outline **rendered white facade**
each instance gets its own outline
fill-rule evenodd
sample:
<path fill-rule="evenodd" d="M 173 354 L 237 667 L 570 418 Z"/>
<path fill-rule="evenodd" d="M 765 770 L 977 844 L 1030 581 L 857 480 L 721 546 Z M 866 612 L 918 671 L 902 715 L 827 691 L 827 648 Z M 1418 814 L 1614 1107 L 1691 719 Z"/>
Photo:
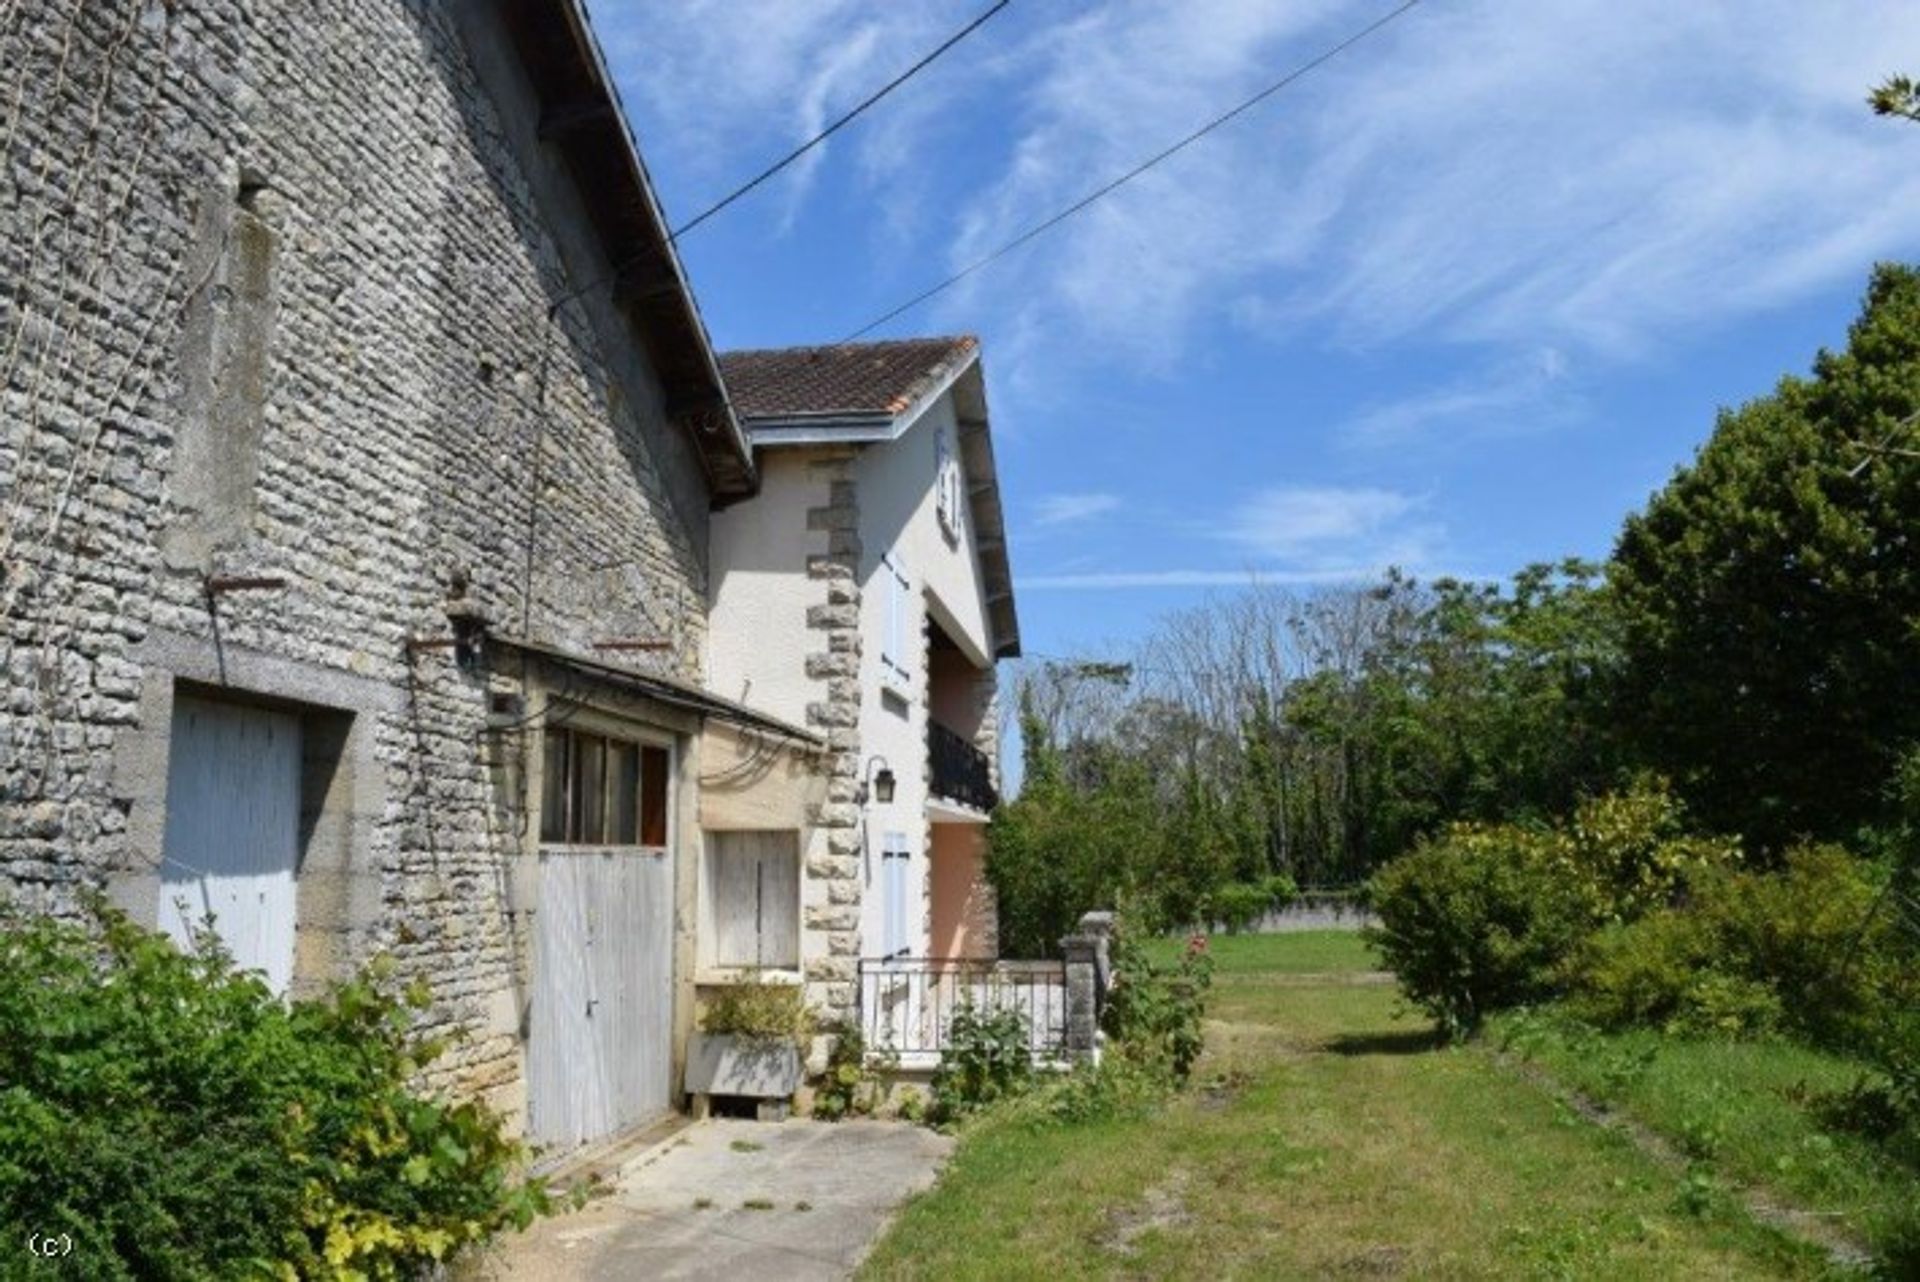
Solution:
<path fill-rule="evenodd" d="M 999 538 L 979 360 L 972 356 L 944 386 L 885 425 L 815 423 L 805 433 L 754 432 L 763 487 L 757 499 L 713 515 L 708 684 L 715 692 L 823 734 L 828 744 L 817 764 L 828 778 L 823 797 L 792 816 L 800 853 L 801 972 L 816 1003 L 831 1011 L 850 1004 L 860 960 L 933 954 L 935 916 L 950 924 L 938 947 L 992 956 L 991 903 L 980 876 L 986 810 L 937 787 L 929 753 L 929 720 L 951 732 L 948 752 L 984 754 L 986 770 L 998 780 L 994 659 L 1017 642 L 997 635 L 977 523 L 980 495 L 992 497 L 988 523 Z M 703 800 L 709 833 L 737 826 Z M 874 783 L 883 770 L 893 778 L 892 800 L 881 801 Z M 935 904 L 935 880 L 966 904 Z M 936 844 L 951 865 L 938 880 L 931 873 Z M 725 972 L 708 967 L 704 982 L 723 982 Z M 765 805 L 750 822 L 768 823 Z"/>

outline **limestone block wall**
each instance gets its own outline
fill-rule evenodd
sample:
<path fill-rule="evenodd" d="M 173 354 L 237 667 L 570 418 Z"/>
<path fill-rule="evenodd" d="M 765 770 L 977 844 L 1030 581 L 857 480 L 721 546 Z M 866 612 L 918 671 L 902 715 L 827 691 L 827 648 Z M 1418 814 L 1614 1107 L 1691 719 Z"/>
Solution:
<path fill-rule="evenodd" d="M 606 637 L 669 639 L 661 666 L 697 675 L 704 641 L 707 496 L 697 459 L 672 423 L 636 338 L 600 293 L 547 317 L 555 297 L 606 270 L 574 189 L 536 136 L 537 112 L 483 6 L 376 0 L 261 5 L 222 0 L 23 0 L 0 17 L 0 386 L 0 886 L 28 905 L 65 912 L 82 886 L 117 884 L 137 903 L 159 860 L 167 708 L 179 678 L 309 702 L 346 718 L 344 886 L 340 914 L 355 953 L 381 946 L 436 986 L 439 1017 L 478 1029 L 446 1062 L 449 1073 L 479 1088 L 510 1085 L 519 1072 L 513 995 L 520 937 L 502 886 L 525 822 L 499 784 L 518 741 L 485 734 L 488 694 L 518 688 L 512 660 L 464 674 L 441 649 L 409 653 L 408 637 L 444 635 L 451 582 L 504 629 L 581 650 Z M 281 579 L 283 587 L 207 596 L 209 574 Z M 823 654 L 845 638 L 823 623 Z"/>
<path fill-rule="evenodd" d="M 857 794 L 861 766 L 859 729 L 862 655 L 859 515 L 851 452 L 834 451 L 818 455 L 808 463 L 808 475 L 823 488 L 822 503 L 807 510 L 808 529 L 826 535 L 826 549 L 807 558 L 807 576 L 821 586 L 822 601 L 808 609 L 806 675 L 815 682 L 816 698 L 806 706 L 807 726 L 827 736 L 827 794 L 807 845 L 803 890 L 802 957 L 811 1000 L 831 1016 L 845 1018 L 855 1013 L 863 878 L 863 838 Z"/>

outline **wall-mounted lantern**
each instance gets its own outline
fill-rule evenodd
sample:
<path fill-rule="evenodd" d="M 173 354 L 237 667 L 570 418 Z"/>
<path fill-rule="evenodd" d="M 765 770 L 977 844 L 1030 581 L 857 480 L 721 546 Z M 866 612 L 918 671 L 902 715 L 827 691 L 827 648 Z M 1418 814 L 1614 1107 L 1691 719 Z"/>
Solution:
<path fill-rule="evenodd" d="M 856 793 L 856 802 L 864 808 L 870 796 L 881 804 L 889 804 L 894 800 L 896 778 L 885 758 L 877 755 L 867 760 L 865 773 Z M 877 762 L 879 767 L 876 773 L 873 768 Z"/>

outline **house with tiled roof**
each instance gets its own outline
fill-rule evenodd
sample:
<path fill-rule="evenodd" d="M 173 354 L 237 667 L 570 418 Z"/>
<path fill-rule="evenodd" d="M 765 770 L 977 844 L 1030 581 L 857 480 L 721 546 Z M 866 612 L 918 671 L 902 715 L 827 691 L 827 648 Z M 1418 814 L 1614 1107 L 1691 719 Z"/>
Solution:
<path fill-rule="evenodd" d="M 815 1006 L 864 1023 L 897 1051 L 926 1050 L 877 1029 L 905 1002 L 936 1001 L 943 976 L 995 958 L 996 911 L 984 874 L 985 829 L 1000 787 L 996 661 L 1019 654 L 1018 632 L 978 340 L 966 336 L 722 353 L 721 373 L 754 452 L 762 489 L 755 499 L 712 517 L 708 684 L 715 693 L 826 737 L 825 795 L 794 789 L 788 802 L 774 783 L 728 789 L 726 779 L 751 772 L 751 754 L 738 748 L 703 773 L 702 824 L 709 838 L 698 934 L 702 981 L 720 984 L 748 969 L 804 983 Z"/>

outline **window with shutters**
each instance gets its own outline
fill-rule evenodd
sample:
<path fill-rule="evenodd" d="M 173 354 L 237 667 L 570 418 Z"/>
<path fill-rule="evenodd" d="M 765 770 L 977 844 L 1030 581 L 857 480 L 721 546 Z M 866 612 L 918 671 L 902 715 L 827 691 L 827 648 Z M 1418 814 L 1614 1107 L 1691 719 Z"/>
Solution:
<path fill-rule="evenodd" d="M 943 432 L 937 437 L 935 495 L 939 524 L 950 543 L 958 543 L 962 530 L 962 493 L 963 483 L 960 465 L 949 445 L 947 435 Z"/>
<path fill-rule="evenodd" d="M 896 552 L 882 558 L 879 577 L 881 593 L 882 625 L 881 665 L 883 678 L 890 684 L 903 688 L 911 684 L 913 642 L 917 634 L 916 619 L 906 568 Z"/>
<path fill-rule="evenodd" d="M 668 748 L 565 727 L 550 727 L 544 732 L 540 839 L 544 845 L 623 846 L 664 849 L 668 843 L 668 799 L 671 768 Z"/>
<path fill-rule="evenodd" d="M 706 878 L 705 963 L 722 968 L 799 969 L 800 893 L 798 842 L 792 831 L 717 831 L 709 834 Z"/>
<path fill-rule="evenodd" d="M 882 957 L 890 959 L 909 956 L 911 939 L 908 886 L 911 868 L 911 848 L 906 832 L 886 832 L 882 844 L 881 858 L 882 908 Z"/>

